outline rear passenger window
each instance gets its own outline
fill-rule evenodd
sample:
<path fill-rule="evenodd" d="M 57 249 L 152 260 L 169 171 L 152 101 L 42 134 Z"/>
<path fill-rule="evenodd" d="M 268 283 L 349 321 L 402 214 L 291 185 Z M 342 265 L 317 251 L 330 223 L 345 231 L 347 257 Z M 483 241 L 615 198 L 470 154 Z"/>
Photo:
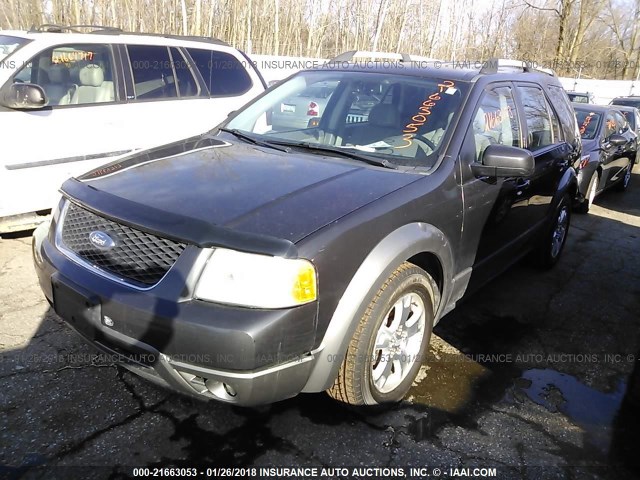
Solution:
<path fill-rule="evenodd" d="M 176 84 L 173 73 L 172 64 L 167 47 L 157 46 L 135 45 L 129 45 L 127 48 L 129 55 L 133 75 L 134 87 L 136 98 L 141 100 L 152 99 L 173 98 L 177 96 Z"/>
<path fill-rule="evenodd" d="M 481 158 L 483 152 L 490 144 L 497 144 L 518 147 L 520 146 L 520 129 L 517 118 L 517 113 L 511 87 L 502 86 L 486 90 L 481 99 L 473 121 L 473 128 L 477 159 Z"/>
<path fill-rule="evenodd" d="M 563 88 L 555 86 L 549 86 L 549 94 L 551 102 L 557 113 L 561 122 L 561 125 L 565 125 L 566 127 L 571 129 L 568 134 L 575 129 L 574 127 L 576 120 L 574 111 L 570 104 L 566 93 Z"/>
<path fill-rule="evenodd" d="M 560 124 L 558 117 L 552 108 L 547 104 L 552 124 L 553 134 L 553 139 L 554 143 L 558 143 L 563 137 Z"/>
<path fill-rule="evenodd" d="M 171 51 L 172 63 L 174 67 L 177 81 L 178 90 L 180 97 L 188 97 L 197 96 L 200 92 L 196 81 L 190 70 L 188 63 L 178 49 L 172 46 L 169 51 Z"/>
<path fill-rule="evenodd" d="M 519 89 L 521 96 L 528 133 L 528 147 L 530 151 L 535 151 L 550 145 L 554 144 L 554 138 L 551 119 L 543 91 L 537 87 L 521 86 Z M 555 119 L 556 124 L 558 119 Z"/>
<path fill-rule="evenodd" d="M 616 111 L 617 112 L 613 112 L 616 123 L 617 134 L 618 133 L 622 134 L 627 131 L 629 127 L 628 123 L 625 117 L 620 113 Z"/>
<path fill-rule="evenodd" d="M 252 81 L 243 64 L 236 59 L 233 55 L 218 51 L 193 48 L 188 48 L 187 50 L 193 59 L 209 90 L 211 96 L 223 96 L 240 95 L 248 91 L 252 86 Z"/>
<path fill-rule="evenodd" d="M 629 125 L 629 127 L 633 130 L 635 130 L 635 121 L 636 119 L 634 113 L 629 111 L 622 111 L 620 112 L 624 115 L 625 119 Z"/>
<path fill-rule="evenodd" d="M 45 92 L 49 106 L 92 104 L 116 101 L 116 92 L 113 74 L 113 62 L 110 48 L 106 45 L 84 44 L 71 44 L 53 47 L 43 51 L 37 55 L 12 77 L 17 81 L 32 83 L 40 86 Z"/>

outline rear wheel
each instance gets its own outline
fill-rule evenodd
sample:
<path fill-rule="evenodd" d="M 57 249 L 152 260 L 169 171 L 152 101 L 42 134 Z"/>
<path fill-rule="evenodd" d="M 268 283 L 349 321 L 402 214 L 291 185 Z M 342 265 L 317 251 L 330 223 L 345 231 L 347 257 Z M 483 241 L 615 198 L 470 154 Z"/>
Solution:
<path fill-rule="evenodd" d="M 624 176 L 615 186 L 616 190 L 622 192 L 626 191 L 630 182 L 631 177 L 632 173 L 633 163 L 630 163 L 627 167 L 625 171 Z"/>
<path fill-rule="evenodd" d="M 565 245 L 570 224 L 571 212 L 571 196 L 565 194 L 557 206 L 554 212 L 554 218 L 551 226 L 545 233 L 536 249 L 536 254 L 539 266 L 544 269 L 550 269 L 558 262 Z"/>
<path fill-rule="evenodd" d="M 578 206 L 577 211 L 584 214 L 588 213 L 597 193 L 598 182 L 599 176 L 597 171 L 592 174 L 584 201 Z"/>
<path fill-rule="evenodd" d="M 373 405 L 400 401 L 406 395 L 423 361 L 430 339 L 434 317 L 434 303 L 436 284 L 428 273 L 415 265 L 405 262 L 393 272 L 380 288 L 369 304 L 350 343 L 345 357 L 333 386 L 327 392 L 335 399 L 353 405 Z"/>

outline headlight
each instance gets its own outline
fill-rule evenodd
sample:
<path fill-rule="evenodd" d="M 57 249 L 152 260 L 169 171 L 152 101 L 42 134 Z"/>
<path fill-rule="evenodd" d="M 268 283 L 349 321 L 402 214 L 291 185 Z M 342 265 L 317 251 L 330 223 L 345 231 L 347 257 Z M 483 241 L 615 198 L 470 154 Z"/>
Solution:
<path fill-rule="evenodd" d="M 212 254 L 196 286 L 195 296 L 200 299 L 220 303 L 259 308 L 282 308 L 300 305 L 316 300 L 317 296 L 316 271 L 311 262 L 301 259 L 288 259 L 263 255 L 245 253 L 226 249 L 218 248 Z"/>

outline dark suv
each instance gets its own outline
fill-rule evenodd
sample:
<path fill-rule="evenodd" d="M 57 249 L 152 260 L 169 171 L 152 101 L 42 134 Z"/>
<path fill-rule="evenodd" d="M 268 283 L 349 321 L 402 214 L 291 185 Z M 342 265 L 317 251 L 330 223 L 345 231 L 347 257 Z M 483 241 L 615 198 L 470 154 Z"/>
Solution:
<path fill-rule="evenodd" d="M 251 102 L 216 130 L 199 137 L 149 150 L 67 181 L 48 232 L 37 231 L 34 237 L 34 256 L 41 287 L 58 314 L 93 345 L 121 359 L 126 366 L 144 377 L 186 393 L 242 405 L 269 403 L 302 393 L 327 391 L 334 398 L 354 405 L 396 402 L 406 394 L 423 361 L 433 327 L 466 294 L 530 252 L 545 268 L 556 264 L 565 243 L 576 186 L 574 162 L 580 158 L 581 143 L 573 110 L 558 79 L 550 74 L 496 62 L 475 70 L 417 67 L 402 63 L 359 66 L 340 63 L 297 73 Z M 274 129 L 270 118 L 284 101 L 316 84 L 334 88 L 317 125 L 304 128 Z M 357 123 L 347 120 L 363 89 L 376 86 L 382 94 Z"/>
<path fill-rule="evenodd" d="M 610 105 L 623 106 L 634 107 L 640 109 L 640 96 L 624 96 L 622 97 L 617 97 L 613 99 L 610 103 Z"/>

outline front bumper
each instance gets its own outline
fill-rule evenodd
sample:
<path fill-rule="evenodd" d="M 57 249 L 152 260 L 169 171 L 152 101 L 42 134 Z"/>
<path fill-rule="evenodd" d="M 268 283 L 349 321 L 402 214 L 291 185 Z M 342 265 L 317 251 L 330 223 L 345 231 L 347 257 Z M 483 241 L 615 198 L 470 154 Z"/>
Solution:
<path fill-rule="evenodd" d="M 314 303 L 283 310 L 264 310 L 224 306 L 194 299 L 192 295 L 200 268 L 204 265 L 201 248 L 188 247 L 165 277 L 154 287 L 144 290 L 136 289 L 99 274 L 69 258 L 55 247 L 52 235 L 42 227 L 35 232 L 33 243 L 34 262 L 42 290 L 58 315 L 88 342 L 132 371 L 154 382 L 184 393 L 246 406 L 270 403 L 294 396 L 303 389 L 311 372 L 313 355 L 309 353 L 314 341 L 317 307 Z"/>

